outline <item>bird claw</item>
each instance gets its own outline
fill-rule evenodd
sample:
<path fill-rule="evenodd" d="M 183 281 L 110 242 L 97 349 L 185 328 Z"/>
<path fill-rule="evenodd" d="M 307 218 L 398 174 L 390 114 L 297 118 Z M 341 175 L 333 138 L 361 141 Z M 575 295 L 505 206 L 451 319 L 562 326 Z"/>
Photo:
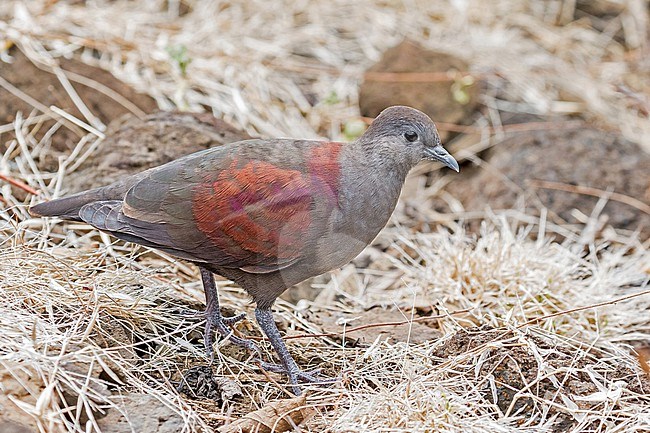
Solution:
<path fill-rule="evenodd" d="M 286 370 L 284 366 L 278 364 L 270 363 L 257 359 L 257 361 L 261 368 L 267 371 L 288 375 L 291 380 L 293 375 L 297 381 L 306 383 L 317 384 L 329 384 L 333 383 L 338 379 L 325 376 L 320 376 L 322 369 L 318 368 L 308 372 L 306 371 L 298 370 L 291 373 Z"/>
<path fill-rule="evenodd" d="M 262 352 L 257 345 L 251 340 L 238 337 L 234 335 L 233 330 L 227 327 L 233 325 L 240 321 L 246 316 L 244 312 L 237 315 L 226 318 L 219 316 L 206 317 L 206 324 L 204 332 L 204 341 L 206 353 L 211 360 L 215 357 L 212 348 L 213 341 L 212 338 L 212 333 L 215 329 L 224 339 L 228 339 L 232 343 L 255 353 L 259 356 Z"/>
<path fill-rule="evenodd" d="M 178 311 L 178 315 L 183 318 L 190 319 L 201 319 L 205 317 L 205 312 L 195 311 L 197 310 L 183 308 L 179 308 Z"/>
<path fill-rule="evenodd" d="M 191 319 L 201 319 L 206 318 L 206 321 L 209 313 L 204 311 L 200 312 L 195 310 L 185 309 L 179 309 L 179 315 L 184 318 Z M 218 315 L 221 321 L 225 324 L 231 326 L 237 323 L 242 320 L 246 317 L 246 313 L 241 313 L 231 317 L 225 317 Z M 215 320 L 219 320 L 219 319 L 212 319 Z"/>
<path fill-rule="evenodd" d="M 246 313 L 241 313 L 231 317 L 222 317 L 221 319 L 222 323 L 227 324 L 225 325 L 231 326 L 237 323 L 242 320 L 246 317 Z"/>

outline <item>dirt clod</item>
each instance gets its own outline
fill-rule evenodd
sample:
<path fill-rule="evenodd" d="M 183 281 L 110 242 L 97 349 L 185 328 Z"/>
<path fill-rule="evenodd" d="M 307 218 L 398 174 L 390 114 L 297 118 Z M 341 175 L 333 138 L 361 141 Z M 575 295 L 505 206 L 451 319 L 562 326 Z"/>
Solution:
<path fill-rule="evenodd" d="M 585 125 L 582 129 L 554 129 L 516 134 L 503 141 L 482 156 L 484 167 L 467 169 L 447 187 L 449 192 L 462 203 L 466 210 L 483 210 L 488 206 L 494 210 L 516 208 L 523 202 L 527 212 L 538 212 L 541 206 L 549 209 L 549 218 L 558 223 L 585 223 L 576 219 L 574 208 L 587 217 L 591 214 L 600 198 L 585 193 L 565 191 L 538 186 L 535 181 L 548 181 L 568 187 L 581 186 L 624 195 L 645 203 L 650 203 L 650 156 L 633 143 L 626 140 L 620 135 L 591 128 Z M 650 232 L 650 215 L 640 209 L 610 198 L 601 213 L 607 217 L 607 223 L 617 228 Z"/>
<path fill-rule="evenodd" d="M 67 183 L 73 192 L 109 184 L 126 175 L 137 173 L 152 167 L 164 164 L 185 155 L 219 145 L 251 138 L 248 134 L 239 130 L 222 120 L 205 113 L 157 112 L 140 119 L 132 115 L 126 115 L 110 124 L 106 133 L 107 137 L 100 146 L 77 171 L 70 174 Z"/>
<path fill-rule="evenodd" d="M 425 49 L 413 42 L 407 40 L 386 51 L 380 61 L 367 70 L 359 91 L 359 104 L 362 116 L 375 117 L 385 108 L 392 105 L 407 105 L 421 110 L 437 122 L 452 123 L 464 123 L 471 120 L 471 114 L 478 106 L 478 85 L 472 81 L 463 82 L 460 75 L 454 79 L 454 74 L 465 73 L 470 66 L 462 60 L 449 54 Z M 436 77 L 429 80 L 391 78 L 381 73 L 435 73 Z M 436 73 L 448 73 L 451 78 L 440 79 Z M 447 139 L 447 131 L 440 131 L 443 141 Z"/>
<path fill-rule="evenodd" d="M 241 389 L 237 383 L 227 378 L 215 376 L 209 365 L 200 365 L 191 368 L 185 371 L 178 387 L 178 391 L 184 393 L 189 397 L 194 399 L 201 398 L 206 398 L 214 400 L 220 405 L 237 397 L 242 395 Z"/>
<path fill-rule="evenodd" d="M 434 349 L 432 356 L 436 363 L 463 356 L 471 358 L 462 363 L 470 366 L 465 374 L 483 378 L 482 394 L 487 403 L 496 405 L 499 410 L 493 414 L 495 418 L 517 416 L 524 422 L 540 411 L 540 406 L 556 400 L 564 405 L 569 401 L 578 409 L 587 411 L 595 408 L 601 402 L 592 395 L 601 390 L 593 377 L 608 376 L 618 382 L 631 393 L 641 395 L 650 389 L 650 383 L 625 367 L 612 372 L 597 361 L 601 355 L 597 350 L 588 357 L 575 358 L 575 348 L 555 342 L 550 343 L 537 336 L 515 336 L 508 330 L 489 329 L 484 327 L 459 331 Z M 553 432 L 565 432 L 579 423 L 576 415 L 549 405 L 548 417 L 554 417 Z"/>

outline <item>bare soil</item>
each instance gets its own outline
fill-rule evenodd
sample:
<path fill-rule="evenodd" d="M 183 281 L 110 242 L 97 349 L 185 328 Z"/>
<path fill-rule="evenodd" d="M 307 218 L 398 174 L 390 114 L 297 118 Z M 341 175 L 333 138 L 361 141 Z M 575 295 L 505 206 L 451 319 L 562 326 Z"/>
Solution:
<path fill-rule="evenodd" d="M 513 134 L 483 154 L 478 166 L 463 166 L 463 174 L 447 186 L 447 190 L 462 203 L 466 210 L 482 210 L 488 207 L 494 210 L 519 208 L 529 213 L 539 213 L 541 208 L 549 209 L 549 219 L 559 224 L 578 224 L 586 222 L 584 218 L 578 219 L 580 215 L 590 216 L 601 197 L 581 193 L 577 188 L 574 192 L 537 187 L 534 181 L 550 181 L 568 187 L 583 186 L 599 190 L 602 197 L 609 192 L 621 194 L 645 203 L 650 203 L 650 155 L 617 133 L 594 128 L 585 123 L 582 127 L 567 129 L 552 129 Z M 650 234 L 650 214 L 643 210 L 610 198 L 598 217 L 604 216 L 608 225 L 618 228 Z M 445 211 L 444 205 L 439 201 L 440 210 Z"/>
<path fill-rule="evenodd" d="M 35 64 L 18 49 L 14 47 L 8 52 L 13 59 L 12 63 L 0 62 L 0 76 L 22 92 L 46 107 L 53 105 L 80 119 L 84 118 L 57 77 L 47 65 Z M 152 112 L 158 106 L 152 97 L 138 92 L 106 71 L 86 64 L 74 59 L 58 59 L 61 69 L 76 74 L 110 89 L 127 99 L 145 113 Z M 82 101 L 94 115 L 106 124 L 130 112 L 124 105 L 94 88 L 74 81 L 70 83 Z M 0 124 L 7 124 L 13 122 L 17 112 L 21 112 L 25 119 L 35 108 L 6 90 L 0 86 Z M 67 128 L 62 128 L 52 136 L 51 147 L 58 152 L 71 152 L 79 141 L 80 135 Z M 53 159 L 38 161 L 41 169 L 48 171 L 56 171 L 57 160 Z M 0 134 L 0 152 L 5 148 L 5 144 L 13 137 L 13 133 Z M 37 136 L 41 138 L 54 123 L 51 119 L 43 123 Z"/>

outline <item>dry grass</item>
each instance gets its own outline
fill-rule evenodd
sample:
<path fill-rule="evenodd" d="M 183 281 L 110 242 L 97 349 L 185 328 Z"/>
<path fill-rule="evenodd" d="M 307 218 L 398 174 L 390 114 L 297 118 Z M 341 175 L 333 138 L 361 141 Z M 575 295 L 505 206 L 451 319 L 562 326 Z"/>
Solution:
<path fill-rule="evenodd" d="M 648 252 L 637 245 L 610 247 L 588 256 L 564 246 L 513 235 L 509 225 L 490 226 L 477 241 L 462 233 L 414 234 L 401 229 L 387 235 L 396 248 L 392 253 L 378 253 L 372 269 L 337 273 L 327 289 L 343 296 L 327 304 L 302 302 L 298 310 L 280 301 L 280 316 L 289 323 L 290 335 L 322 333 L 322 329 L 308 319 L 316 311 L 359 316 L 371 305 L 383 304 L 403 306 L 407 322 L 411 311 L 432 306 L 441 313 L 430 324 L 443 332 L 441 340 L 412 344 L 405 341 L 392 344 L 380 338 L 369 346 L 344 349 L 336 341 L 325 338 L 292 340 L 292 348 L 304 366 L 324 366 L 329 373 L 341 373 L 343 381 L 331 388 L 312 387 L 307 403 L 322 410 L 307 426 L 308 431 L 380 431 L 383 427 L 396 431 L 458 431 L 551 431 L 554 422 L 576 423 L 572 431 L 632 429 L 648 426 L 649 383 L 629 349 L 635 341 L 646 342 L 649 333 Z M 3 295 L 0 367 L 6 392 L 47 432 L 54 425 L 73 432 L 82 427 L 64 415 L 67 403 L 84 409 L 76 413 L 92 412 L 97 415 L 120 400 L 106 388 L 116 384 L 122 393 L 137 392 L 149 394 L 187 420 L 189 431 L 239 415 L 284 395 L 250 363 L 225 350 L 219 354 L 218 373 L 241 382 L 247 404 L 227 404 L 220 410 L 212 404 L 179 398 L 170 380 L 189 365 L 203 362 L 202 345 L 197 336 L 202 324 L 182 316 L 192 298 L 200 299 L 197 282 L 174 268 L 174 263 L 149 255 L 136 262 L 130 248 L 110 254 L 105 245 L 88 249 L 59 247 L 33 248 L 41 233 L 21 231 L 30 240 L 11 238 L 13 245 L 5 245 L 0 262 Z M 245 298 L 224 282 L 221 293 L 224 304 L 251 312 Z M 342 327 L 343 338 L 354 339 L 359 335 Z M 130 339 L 115 331 L 122 328 L 133 332 Z M 447 314 L 462 309 L 470 311 L 460 315 Z M 637 293 L 641 296 L 616 302 Z M 139 342 L 137 355 L 132 341 Z"/>
<path fill-rule="evenodd" d="M 405 319 L 431 311 L 440 313 L 429 325 L 441 331 L 442 339 L 414 344 L 378 339 L 368 346 L 343 347 L 339 338 L 300 338 L 290 344 L 301 365 L 321 366 L 343 378 L 334 387 L 310 390 L 307 401 L 318 413 L 301 431 L 551 431 L 561 425 L 572 431 L 640 431 L 650 429 L 650 389 L 629 347 L 650 339 L 649 244 L 608 231 L 596 237 L 591 218 L 584 227 L 558 227 L 516 212 L 488 216 L 481 236 L 466 235 L 460 222 L 424 210 L 424 200 L 400 209 L 377 243 L 390 248 L 368 248 L 371 266 L 350 265 L 334 274 L 313 303 L 302 301 L 296 309 L 283 301 L 276 305 L 290 335 L 323 333 L 313 315 L 361 315 L 372 306 L 402 307 Z M 606 33 L 584 23 L 556 26 L 573 2 L 491 2 L 490 8 L 476 2 L 353 2 L 290 2 L 270 8 L 266 2 L 195 2 L 193 12 L 178 19 L 178 2 L 90 2 L 86 7 L 44 1 L 7 1 L 0 24 L 0 38 L 18 45 L 33 61 L 50 64 L 55 57 L 78 55 L 82 61 L 110 70 L 116 77 L 155 97 L 161 108 L 208 109 L 253 133 L 269 136 L 342 137 L 342 125 L 356 115 L 356 93 L 363 70 L 404 36 L 471 60 L 473 72 L 487 76 L 488 90 L 484 102 L 491 109 L 476 125 L 500 127 L 498 109 L 548 114 L 572 110 L 621 132 L 646 147 L 650 133 L 643 94 L 619 88 L 631 76 L 625 59 L 645 49 L 648 20 L 644 1 L 628 0 Z M 25 207 L 34 197 L 23 198 L 3 182 L 0 222 L 0 408 L 10 408 L 44 432 L 109 430 L 102 414 L 129 410 L 118 395 L 142 393 L 154 398 L 147 408 L 162 407 L 181 419 L 184 431 L 206 431 L 287 394 L 244 358 L 222 346 L 216 371 L 241 383 L 244 399 L 221 406 L 180 396 L 172 383 L 186 367 L 204 362 L 200 340 L 201 323 L 183 314 L 203 300 L 194 270 L 158 253 L 112 241 L 85 226 L 30 219 Z M 54 107 L 38 107 L 40 112 L 19 114 L 11 127 L 17 135 L 0 161 L 0 174 L 22 180 L 48 198 L 65 193 L 65 179 L 100 139 L 105 126 L 76 98 L 84 119 L 67 117 Z M 47 141 L 33 138 L 44 114 L 62 120 L 55 128 L 76 128 L 85 134 L 72 154 L 63 156 L 57 173 L 41 173 L 33 159 L 49 150 Z M 227 282 L 220 282 L 222 304 L 250 313 L 246 298 Z M 445 231 L 421 234 L 409 228 L 414 215 L 445 225 Z M 169 50 L 184 46 L 191 61 L 185 72 Z M 303 95 L 306 88 L 324 100 L 312 107 Z M 561 245 L 552 241 L 553 232 L 567 238 Z M 417 192 L 430 198 L 435 185 Z"/>

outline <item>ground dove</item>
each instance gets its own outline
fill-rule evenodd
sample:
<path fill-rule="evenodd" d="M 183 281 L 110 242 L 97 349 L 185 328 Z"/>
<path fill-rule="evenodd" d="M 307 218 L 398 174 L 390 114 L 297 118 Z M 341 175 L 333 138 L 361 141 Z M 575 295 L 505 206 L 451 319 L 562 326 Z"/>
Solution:
<path fill-rule="evenodd" d="M 198 265 L 206 296 L 205 344 L 208 355 L 212 355 L 212 330 L 254 352 L 263 368 L 288 374 L 294 394 L 301 394 L 297 383 L 319 381 L 318 375 L 301 371 L 289 353 L 273 319 L 271 307 L 278 296 L 288 288 L 306 279 L 345 265 L 365 248 L 386 224 L 395 207 L 408 171 L 422 160 L 436 160 L 457 171 L 459 167 L 454 158 L 442 147 L 435 125 L 427 115 L 410 107 L 394 106 L 383 111 L 360 138 L 350 143 L 286 139 L 246 140 L 204 150 L 120 180 L 110 185 L 32 206 L 32 215 L 54 217 L 85 222 L 120 239 L 158 249 Z M 229 327 L 243 318 L 243 314 L 226 318 L 221 315 L 213 273 L 228 278 L 246 290 L 256 304 L 255 317 L 280 358 L 281 365 L 262 362 L 256 343 L 233 335 Z"/>

